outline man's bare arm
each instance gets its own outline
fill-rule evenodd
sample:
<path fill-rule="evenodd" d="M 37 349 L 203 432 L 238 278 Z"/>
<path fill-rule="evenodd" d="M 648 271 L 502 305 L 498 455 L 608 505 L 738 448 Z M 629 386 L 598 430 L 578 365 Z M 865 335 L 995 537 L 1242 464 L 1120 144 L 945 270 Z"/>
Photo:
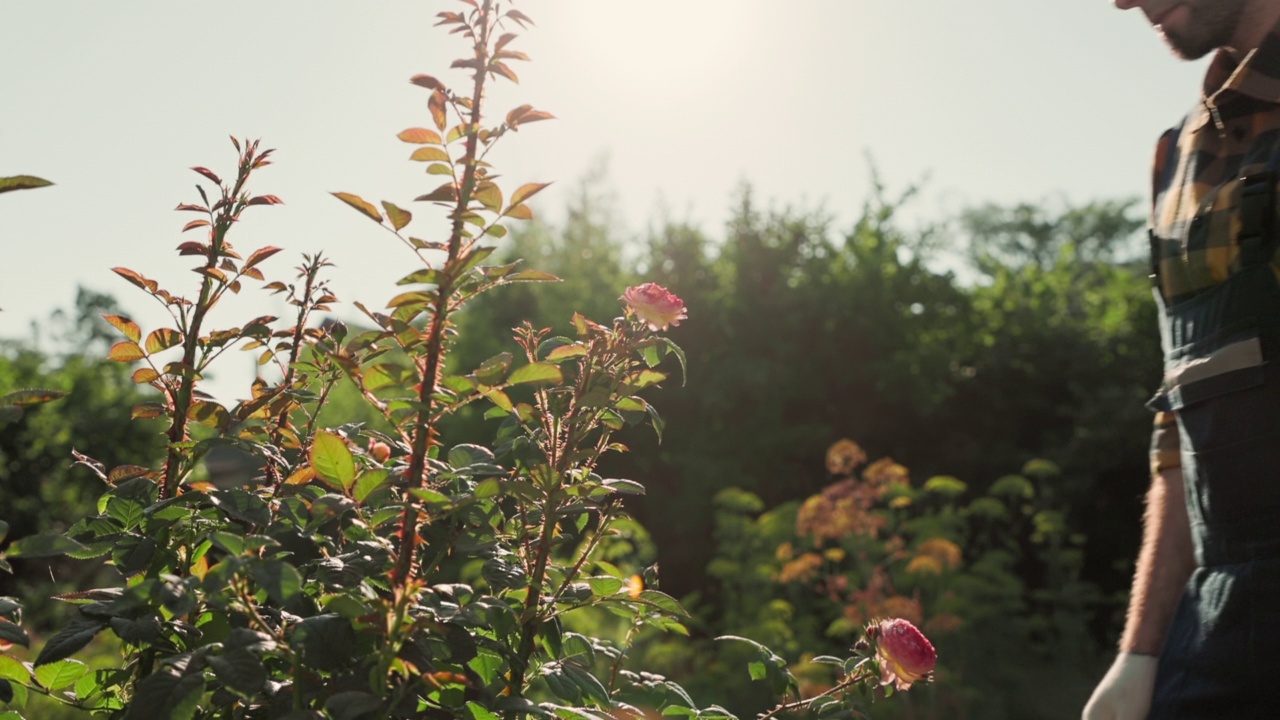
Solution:
<path fill-rule="evenodd" d="M 1142 546 L 1138 557 L 1124 632 L 1120 644 L 1120 651 L 1150 655 L 1159 655 L 1184 586 L 1195 566 L 1189 523 L 1184 497 L 1182 468 L 1174 467 L 1154 475 L 1147 497 Z"/>

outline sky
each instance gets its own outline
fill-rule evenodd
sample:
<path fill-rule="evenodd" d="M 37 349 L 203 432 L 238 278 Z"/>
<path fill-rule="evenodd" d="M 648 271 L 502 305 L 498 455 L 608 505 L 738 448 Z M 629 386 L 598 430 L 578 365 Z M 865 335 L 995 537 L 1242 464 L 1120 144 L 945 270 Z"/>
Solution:
<path fill-rule="evenodd" d="M 912 211 L 925 220 L 943 219 L 976 204 L 1146 197 L 1153 141 L 1194 103 L 1205 62 L 1176 61 L 1139 12 L 1121 12 L 1104 0 L 517 0 L 537 24 L 511 45 L 533 59 L 513 66 L 521 83 L 496 86 L 488 99 L 495 115 L 527 102 L 558 117 L 506 137 L 491 156 L 508 190 L 527 181 L 555 182 L 532 203 L 538 215 L 554 224 L 581 178 L 601 165 L 617 204 L 619 229 L 639 238 L 662 211 L 719 238 L 737 190 L 745 180 L 762 203 L 824 208 L 847 227 L 869 194 L 871 158 L 891 193 L 924 182 Z M 469 48 L 433 25 L 435 12 L 462 8 L 458 0 L 222 0 L 216 4 L 162 0 L 0 0 L 0 175 L 33 174 L 54 181 L 54 187 L 0 195 L 0 338 L 30 337 L 55 308 L 71 306 L 78 285 L 114 294 L 147 331 L 165 321 L 158 305 L 109 271 L 128 266 L 181 293 L 196 287 L 191 260 L 173 252 L 188 216 L 172 209 L 196 198 L 197 164 L 229 176 L 236 157 L 227 136 L 262 138 L 277 162 L 256 175 L 252 191 L 280 196 L 285 205 L 250 209 L 230 238 L 240 250 L 271 244 L 286 249 L 263 266 L 268 275 L 288 275 L 302 253 L 322 251 L 336 263 L 332 284 L 349 318 L 351 300 L 380 307 L 414 259 L 391 236 L 328 194 L 343 190 L 422 212 L 411 229 L 427 234 L 442 227 L 414 197 L 436 187 L 395 134 L 408 127 L 429 125 L 426 92 L 407 81 L 424 72 L 462 88 L 467 76 L 447 66 Z M 248 289 L 220 310 L 228 325 L 284 306 Z M 231 375 L 251 372 L 247 355 Z"/>

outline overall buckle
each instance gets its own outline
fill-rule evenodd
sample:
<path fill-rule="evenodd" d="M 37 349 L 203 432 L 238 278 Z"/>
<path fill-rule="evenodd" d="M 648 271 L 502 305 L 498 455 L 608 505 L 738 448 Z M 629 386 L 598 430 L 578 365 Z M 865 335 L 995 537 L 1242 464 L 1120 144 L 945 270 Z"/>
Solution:
<path fill-rule="evenodd" d="M 1271 245 L 1271 238 L 1275 215 L 1276 175 L 1271 170 L 1244 176 L 1241 181 L 1242 186 L 1239 209 L 1240 229 L 1238 239 L 1241 256 L 1241 263 L 1246 266 L 1267 262 L 1270 258 L 1267 251 Z"/>

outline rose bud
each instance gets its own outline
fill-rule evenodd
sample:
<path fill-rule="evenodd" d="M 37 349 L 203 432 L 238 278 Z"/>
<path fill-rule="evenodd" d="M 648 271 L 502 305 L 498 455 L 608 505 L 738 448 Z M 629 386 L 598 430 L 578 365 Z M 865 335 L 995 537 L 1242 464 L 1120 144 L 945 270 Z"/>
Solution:
<path fill-rule="evenodd" d="M 881 685 L 892 683 L 897 690 L 906 690 L 914 683 L 926 677 L 934 668 L 937 658 L 935 649 L 924 635 L 911 623 L 904 619 L 881 620 L 873 626 L 876 645 L 881 668 Z"/>
<path fill-rule="evenodd" d="M 368 451 L 371 456 L 380 463 L 384 463 L 391 457 L 391 448 L 384 442 L 374 440 L 369 443 Z"/>

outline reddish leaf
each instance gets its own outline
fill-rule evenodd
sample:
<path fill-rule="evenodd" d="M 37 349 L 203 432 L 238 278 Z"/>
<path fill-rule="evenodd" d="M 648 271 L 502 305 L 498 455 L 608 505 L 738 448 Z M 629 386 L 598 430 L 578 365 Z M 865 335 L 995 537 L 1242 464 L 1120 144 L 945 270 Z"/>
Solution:
<path fill-rule="evenodd" d="M 510 205 L 513 206 L 520 205 L 550 185 L 550 183 L 528 183 L 518 188 L 511 196 Z"/>
<path fill-rule="evenodd" d="M 166 328 L 162 328 L 153 331 L 148 335 L 145 343 L 145 347 L 148 354 L 154 354 L 175 346 L 181 344 L 183 337 L 177 330 Z"/>
<path fill-rule="evenodd" d="M 146 384 L 154 381 L 160 379 L 160 374 L 152 368 L 141 368 L 134 372 L 132 378 L 135 383 L 140 384 Z"/>
<path fill-rule="evenodd" d="M 188 418 L 198 423 L 212 428 L 219 429 L 226 427 L 231 421 L 229 412 L 220 404 L 208 401 L 200 401 L 192 404 L 187 414 Z"/>
<path fill-rule="evenodd" d="M 437 90 L 433 92 L 428 104 L 429 111 L 438 130 L 443 131 L 447 124 L 446 103 L 446 97 L 442 91 Z"/>
<path fill-rule="evenodd" d="M 195 255 L 207 255 L 209 246 L 199 241 L 189 241 L 183 243 L 178 246 L 180 256 Z"/>
<path fill-rule="evenodd" d="M 532 19 L 518 10 L 513 9 L 504 14 L 508 17 L 517 22 L 523 27 L 527 27 L 529 25 L 534 25 Z"/>
<path fill-rule="evenodd" d="M 189 222 L 182 228 L 182 232 L 185 232 L 191 229 L 208 226 L 210 225 L 209 221 L 204 219 L 198 219 Z"/>
<path fill-rule="evenodd" d="M 139 342 L 141 338 L 141 332 L 139 326 L 130 319 L 126 317 L 117 315 L 102 315 L 103 319 L 121 332 L 128 338 L 134 342 Z"/>
<path fill-rule="evenodd" d="M 193 268 L 194 272 L 198 273 L 225 283 L 227 279 L 224 272 L 216 268 L 203 267 Z"/>
<path fill-rule="evenodd" d="M 107 355 L 108 359 L 120 362 L 131 362 L 145 358 L 145 354 L 140 346 L 136 342 L 129 340 L 121 341 L 112 346 Z"/>
<path fill-rule="evenodd" d="M 515 83 L 519 84 L 519 78 L 505 63 L 498 61 L 490 62 L 489 71 L 501 76 L 505 77 Z"/>
<path fill-rule="evenodd" d="M 474 199 L 479 202 L 487 209 L 493 212 L 497 212 L 501 209 L 503 201 L 502 193 L 496 184 L 489 182 L 484 182 L 477 186 L 473 196 Z"/>
<path fill-rule="evenodd" d="M 189 211 L 205 213 L 209 212 L 207 207 L 190 204 L 181 204 L 174 209 L 180 211 Z"/>
<path fill-rule="evenodd" d="M 529 61 L 530 59 L 527 54 L 519 51 L 499 51 L 494 56 L 495 59 L 502 60 L 512 60 Z"/>
<path fill-rule="evenodd" d="M 290 474 L 283 484 L 296 486 L 305 484 L 316 477 L 316 472 L 314 468 L 310 466 L 304 466 Z"/>
<path fill-rule="evenodd" d="M 264 195 L 251 198 L 247 203 L 248 206 L 259 205 L 271 205 L 284 204 L 277 196 L 271 195 Z"/>
<path fill-rule="evenodd" d="M 451 64 L 451 68 L 455 69 L 462 68 L 466 68 L 477 69 L 479 66 L 479 60 L 472 58 L 470 59 L 460 59 L 454 60 Z"/>
<path fill-rule="evenodd" d="M 519 205 L 511 206 L 502 214 L 506 217 L 523 220 L 531 220 L 534 216 L 532 210 L 526 205 Z"/>
<path fill-rule="evenodd" d="M 501 52 L 505 46 L 518 37 L 517 33 L 504 33 L 497 41 L 494 48 L 496 52 Z"/>
<path fill-rule="evenodd" d="M 424 147 L 416 150 L 410 155 L 410 160 L 415 161 L 441 161 L 451 163 L 451 159 L 448 153 L 443 149 L 439 147 Z"/>
<path fill-rule="evenodd" d="M 441 136 L 435 131 L 423 128 L 410 128 L 399 133 L 397 137 L 404 142 L 416 144 L 433 144 L 438 145 L 443 143 Z"/>
<path fill-rule="evenodd" d="M 382 205 L 386 212 L 388 218 L 395 230 L 399 230 L 405 227 L 411 220 L 412 214 L 387 201 L 382 201 Z"/>
<path fill-rule="evenodd" d="M 158 288 L 158 284 L 154 281 L 146 278 L 133 270 L 121 267 L 116 267 L 111 270 L 138 287 L 154 294 Z"/>
<path fill-rule="evenodd" d="M 415 198 L 415 201 L 448 202 L 455 202 L 457 198 L 456 190 L 452 182 L 446 182 L 430 193 Z"/>
<path fill-rule="evenodd" d="M 148 468 L 136 465 L 120 465 L 111 469 L 107 478 L 108 483 L 114 485 L 118 484 L 126 480 L 149 475 L 151 472 Z"/>
<path fill-rule="evenodd" d="M 243 275 L 259 281 L 264 281 L 265 279 L 261 271 L 255 268 L 247 267 L 242 270 Z"/>
<path fill-rule="evenodd" d="M 283 250 L 280 248 L 272 246 L 268 246 L 254 251 L 244 263 L 244 267 L 246 271 L 256 265 Z"/>
<path fill-rule="evenodd" d="M 445 86 L 439 80 L 432 76 L 423 74 L 419 74 L 412 77 L 410 81 L 413 84 L 431 90 L 444 90 Z"/>
<path fill-rule="evenodd" d="M 384 220 L 376 207 L 359 197 L 353 194 L 342 192 L 331 193 L 336 197 L 375 221 L 380 223 Z"/>
<path fill-rule="evenodd" d="M 210 170 L 203 167 L 193 167 L 191 169 L 216 184 L 221 185 L 221 181 L 219 177 Z"/>

